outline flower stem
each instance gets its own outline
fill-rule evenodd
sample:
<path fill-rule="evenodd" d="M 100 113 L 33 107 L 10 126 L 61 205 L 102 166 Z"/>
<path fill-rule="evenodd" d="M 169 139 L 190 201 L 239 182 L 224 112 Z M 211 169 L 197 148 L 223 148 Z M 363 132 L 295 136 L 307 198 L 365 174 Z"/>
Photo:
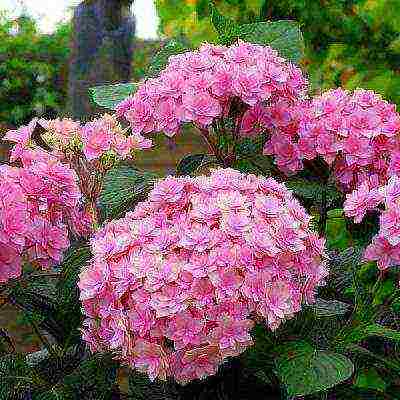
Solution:
<path fill-rule="evenodd" d="M 199 128 L 199 130 L 209 146 L 211 153 L 215 155 L 217 159 L 218 159 L 221 163 L 225 168 L 226 164 L 224 158 L 219 149 L 217 145 L 210 135 L 208 130 L 203 128 Z"/>
<path fill-rule="evenodd" d="M 57 352 L 54 349 L 48 340 L 40 331 L 36 323 L 31 319 L 29 319 L 30 324 L 34 332 L 41 342 L 46 349 L 52 357 L 58 358 L 59 356 Z"/>

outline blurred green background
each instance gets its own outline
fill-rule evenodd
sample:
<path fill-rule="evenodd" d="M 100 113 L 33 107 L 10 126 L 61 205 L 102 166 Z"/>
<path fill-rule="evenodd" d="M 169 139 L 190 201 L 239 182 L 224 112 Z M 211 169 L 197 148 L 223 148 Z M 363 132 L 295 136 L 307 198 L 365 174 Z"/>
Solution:
<path fill-rule="evenodd" d="M 341 86 L 351 89 L 360 86 L 375 90 L 393 102 L 400 104 L 400 0 L 216 0 L 216 5 L 222 13 L 240 22 L 248 22 L 264 20 L 295 19 L 301 24 L 306 44 L 306 54 L 301 63 L 308 74 L 315 90 Z M 1 125 L 14 126 L 25 123 L 35 116 L 53 117 L 57 114 L 62 114 L 65 107 L 68 71 L 69 46 L 71 35 L 70 23 L 62 23 L 52 34 L 42 34 L 37 27 L 37 22 L 28 15 L 15 19 L 8 17 L 6 11 L 0 11 L 0 121 Z M 147 64 L 160 46 L 161 40 L 177 36 L 185 38 L 193 47 L 204 41 L 212 41 L 216 38 L 208 17 L 208 0 L 155 0 L 159 21 L 160 41 L 136 39 L 134 57 L 132 61 L 132 78 L 136 81 L 144 77 Z"/>
<path fill-rule="evenodd" d="M 300 22 L 306 45 L 306 52 L 301 64 L 308 75 L 314 92 L 340 86 L 350 89 L 358 87 L 373 89 L 395 103 L 400 104 L 400 0 L 214 0 L 221 13 L 242 23 L 267 20 L 292 19 Z M 51 34 L 40 33 L 38 21 L 25 13 L 22 17 L 14 18 L 0 7 L 0 135 L 13 127 L 26 123 L 36 116 L 50 118 L 65 114 L 68 79 L 69 48 L 71 37 L 71 22 L 66 22 L 58 25 Z M 204 41 L 213 41 L 216 36 L 209 19 L 208 0 L 154 0 L 159 22 L 158 30 L 159 40 L 135 39 L 134 56 L 132 60 L 132 81 L 138 81 L 144 77 L 147 66 L 164 40 L 178 36 L 194 47 Z M 160 137 L 156 139 L 157 147 L 151 156 L 139 155 L 140 166 L 167 173 L 186 152 L 201 152 L 202 144 L 197 135 L 185 135 L 177 138 L 178 147 Z M 4 157 L 5 148 L 0 146 L 0 159 Z"/>

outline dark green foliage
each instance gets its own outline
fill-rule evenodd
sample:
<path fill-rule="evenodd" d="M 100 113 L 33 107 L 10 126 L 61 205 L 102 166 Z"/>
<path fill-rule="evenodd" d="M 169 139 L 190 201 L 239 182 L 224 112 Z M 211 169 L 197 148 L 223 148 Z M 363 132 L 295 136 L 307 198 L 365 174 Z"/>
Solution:
<path fill-rule="evenodd" d="M 185 157 L 181 160 L 177 166 L 177 175 L 187 176 L 190 175 L 195 175 L 198 173 L 204 172 L 203 170 L 211 166 L 214 166 L 218 164 L 216 157 L 206 154 L 192 154 Z"/>
<path fill-rule="evenodd" d="M 37 116 L 55 117 L 58 113 L 62 112 L 65 103 L 67 86 L 65 82 L 66 68 L 69 51 L 70 25 L 60 25 L 53 34 L 45 35 L 39 33 L 35 21 L 28 16 L 21 17 L 17 20 L 18 26 L 18 32 L 14 35 L 11 31 L 15 23 L 0 11 L 0 121 L 8 125 L 18 125 L 28 122 L 32 117 Z"/>
<path fill-rule="evenodd" d="M 350 310 L 350 305 L 340 301 L 336 300 L 325 300 L 318 298 L 315 303 L 309 306 L 310 308 L 317 318 L 335 317 L 339 317 L 344 315 Z"/>
<path fill-rule="evenodd" d="M 387 386 L 385 380 L 383 379 L 375 368 L 371 367 L 364 370 L 359 371 L 354 381 L 354 386 L 361 389 L 373 390 L 375 391 L 384 392 Z"/>
<path fill-rule="evenodd" d="M 143 374 L 132 372 L 129 377 L 129 400 L 168 400 L 173 399 L 172 394 L 167 392 L 170 391 L 166 383 L 160 382 L 151 382 L 147 376 Z"/>
<path fill-rule="evenodd" d="M 56 298 L 52 296 L 50 291 L 47 291 L 42 285 L 42 293 L 36 290 L 28 276 L 28 279 L 18 283 L 11 288 L 9 295 L 9 302 L 23 311 L 28 323 L 33 323 L 51 334 L 57 341 L 62 342 L 64 336 L 63 327 L 57 317 L 57 303 Z"/>
<path fill-rule="evenodd" d="M 328 207 L 331 208 L 340 202 L 343 198 L 343 196 L 338 190 L 334 184 L 330 183 L 328 185 L 324 186 L 317 180 L 308 179 L 299 177 L 295 177 L 286 181 L 285 180 L 285 184 L 301 201 L 306 203 L 308 202 L 313 205 L 321 203 L 325 194 Z"/>
<path fill-rule="evenodd" d="M 251 157 L 255 155 L 256 154 L 261 154 L 266 140 L 266 136 L 264 135 L 260 135 L 255 138 L 245 138 L 238 143 L 236 145 L 235 149 L 235 153 L 239 155 L 240 156 L 247 157 Z"/>
<path fill-rule="evenodd" d="M 187 46 L 178 40 L 171 40 L 164 45 L 156 54 L 153 59 L 149 67 L 146 75 L 149 77 L 153 77 L 156 76 L 164 69 L 168 62 L 169 57 L 189 50 Z"/>
<path fill-rule="evenodd" d="M 144 199 L 148 192 L 152 187 L 157 177 L 154 173 L 140 171 L 130 166 L 122 165 L 109 171 L 105 177 L 103 189 L 100 196 L 100 207 L 104 219 L 111 219 L 121 217 L 124 213 L 130 209 L 138 202 Z"/>
<path fill-rule="evenodd" d="M 28 398 L 35 400 L 108 400 L 112 398 L 115 382 L 116 363 L 108 356 L 88 356 L 80 349 L 76 349 L 57 359 L 46 358 L 37 364 L 29 364 L 23 355 L 8 355 L 0 358 L 0 400 L 24 400 Z"/>
<path fill-rule="evenodd" d="M 346 357 L 340 354 L 327 351 L 323 351 L 315 350 L 312 346 L 305 342 L 298 341 L 285 344 L 277 348 L 278 356 L 276 360 L 276 371 L 278 376 L 285 387 L 289 396 L 302 396 L 329 389 L 338 384 L 348 379 L 353 375 L 354 367 L 351 361 Z"/>
<path fill-rule="evenodd" d="M 365 218 L 358 225 L 348 218 L 347 222 L 346 220 L 347 228 L 351 233 L 352 239 L 355 245 L 364 247 L 368 245 L 371 241 L 374 236 L 378 233 L 379 227 L 379 216 L 377 212 L 368 212 Z"/>
<path fill-rule="evenodd" d="M 162 40 L 143 40 L 139 38 L 135 38 L 132 71 L 132 81 L 136 82 L 140 81 L 146 77 L 146 73 L 149 65 L 151 61 L 159 50 L 162 45 Z"/>
<path fill-rule="evenodd" d="M 284 18 L 294 19 L 301 24 L 307 48 L 305 60 L 311 76 L 311 80 L 317 90 L 338 86 L 343 86 L 350 89 L 361 87 L 375 90 L 396 103 L 400 103 L 400 79 L 397 73 L 400 57 L 399 35 L 400 27 L 398 22 L 400 18 L 398 0 L 352 0 L 348 1 L 334 0 L 325 1 L 323 5 L 318 1 L 310 0 L 285 0 L 267 2 L 262 18 L 278 20 Z"/>
<path fill-rule="evenodd" d="M 264 22 L 241 25 L 238 33 L 240 38 L 246 41 L 263 45 L 268 45 L 277 50 L 280 55 L 295 62 L 299 62 L 304 53 L 304 44 L 301 31 L 298 24 L 293 21 L 283 21 Z"/>
<path fill-rule="evenodd" d="M 27 364 L 23 355 L 8 355 L 0 357 L 0 400 L 23 400 L 29 395 L 34 387 L 42 387 L 46 384 L 40 377 L 36 376 L 33 369 L 29 366 Z"/>
<path fill-rule="evenodd" d="M 185 157 L 181 160 L 177 166 L 177 174 L 180 175 L 190 175 L 194 173 L 201 165 L 206 156 L 205 154 L 192 154 Z"/>
<path fill-rule="evenodd" d="M 63 327 L 63 338 L 62 343 L 64 346 L 79 342 L 80 334 L 78 330 L 82 321 L 81 306 L 79 300 L 79 290 L 77 286 L 79 275 L 82 270 L 88 263 L 91 257 L 90 247 L 84 243 L 83 245 L 76 245 L 70 248 L 61 265 L 61 277 L 58 282 L 57 287 L 57 300 L 56 311 L 57 317 Z"/>

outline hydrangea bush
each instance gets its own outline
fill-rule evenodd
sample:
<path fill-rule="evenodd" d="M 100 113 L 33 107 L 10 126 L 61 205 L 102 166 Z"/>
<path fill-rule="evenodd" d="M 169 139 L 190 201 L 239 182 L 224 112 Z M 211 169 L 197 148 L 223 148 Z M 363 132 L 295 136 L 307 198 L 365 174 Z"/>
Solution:
<path fill-rule="evenodd" d="M 50 355 L 59 362 L 77 352 L 83 365 L 97 365 L 98 357 L 112 356 L 98 391 L 115 378 L 115 361 L 149 377 L 148 388 L 155 388 L 159 380 L 197 388 L 191 399 L 205 395 L 192 381 L 214 384 L 211 376 L 219 376 L 235 357 L 246 367 L 242 378 L 250 375 L 272 388 L 276 378 L 289 396 L 302 396 L 325 391 L 355 375 L 350 391 L 362 388 L 366 378 L 357 359 L 349 356 L 358 352 L 385 366 L 388 374 L 397 373 L 396 345 L 386 345 L 383 358 L 368 347 L 371 336 L 400 341 L 393 312 L 396 296 L 386 297 L 387 286 L 397 280 L 400 238 L 398 224 L 400 117 L 395 107 L 371 91 L 358 89 L 351 93 L 339 88 L 311 98 L 307 78 L 294 61 L 298 48 L 291 59 L 280 54 L 292 54 L 283 31 L 302 41 L 297 27 L 284 23 L 232 25 L 211 5 L 212 19 L 220 38 L 220 45 L 205 43 L 195 50 L 169 44 L 157 55 L 148 77 L 142 83 L 93 88 L 94 100 L 113 111 L 85 124 L 67 119 L 34 120 L 28 125 L 7 133 L 4 139 L 14 142 L 9 165 L 0 167 L 0 280 L 12 301 L 40 314 L 40 326 L 58 339 L 54 346 L 43 340 Z M 188 155 L 177 167 L 177 175 L 145 181 L 145 173 L 132 167 L 134 151 L 150 149 L 153 143 L 147 135 L 161 133 L 173 138 L 188 129 L 195 129 L 209 147 L 209 154 Z M 61 297 L 48 306 L 42 296 L 39 302 L 27 301 L 17 289 L 30 288 L 30 278 L 47 274 L 32 275 L 30 268 L 56 268 L 61 264 L 62 275 L 56 289 Z M 376 215 L 381 217 L 366 234 L 373 240 L 360 249 L 332 250 L 332 226 L 338 227 L 336 235 L 357 233 L 352 220 L 357 224 Z M 65 328 L 66 312 L 78 302 L 77 287 L 82 312 L 72 326 Z M 71 391 L 72 378 L 68 378 L 49 391 Z M 77 351 L 86 344 L 92 355 Z M 355 235 L 349 240 L 362 247 Z M 32 325 L 40 335 L 36 319 Z M 41 382 L 39 392 L 48 386 Z M 27 373 L 35 374 L 24 363 Z M 233 389 L 233 399 L 240 393 Z"/>

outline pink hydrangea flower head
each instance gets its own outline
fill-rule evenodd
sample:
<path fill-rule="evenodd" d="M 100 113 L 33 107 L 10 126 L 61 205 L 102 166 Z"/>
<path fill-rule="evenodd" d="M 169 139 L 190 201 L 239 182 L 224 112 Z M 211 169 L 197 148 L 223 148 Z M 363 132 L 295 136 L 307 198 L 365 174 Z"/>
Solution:
<path fill-rule="evenodd" d="M 243 123 L 243 133 L 256 123 L 254 119 L 257 114 L 259 122 L 263 122 L 259 108 L 264 101 L 274 104 L 277 100 L 285 100 L 291 103 L 304 95 L 308 84 L 300 69 L 279 56 L 272 48 L 239 41 L 230 47 L 216 46 L 207 43 L 202 45 L 199 50 L 187 52 L 170 57 L 166 68 L 156 77 L 143 82 L 136 93 L 117 106 L 117 116 L 126 118 L 135 133 L 163 132 L 169 136 L 175 135 L 184 122 L 190 122 L 202 129 L 211 125 L 213 121 L 226 116 L 232 103 L 239 100 L 245 105 L 256 107 L 253 114 L 249 113 Z"/>
<path fill-rule="evenodd" d="M 340 187 L 347 193 L 358 188 L 366 176 L 377 181 L 377 186 L 384 185 L 391 174 L 396 174 L 400 168 L 398 158 L 398 150 L 400 146 L 400 116 L 396 111 L 395 106 L 385 101 L 378 95 L 371 91 L 357 89 L 352 93 L 341 88 L 328 91 L 314 98 L 310 102 L 298 101 L 285 107 L 282 112 L 277 112 L 278 102 L 267 109 L 272 132 L 264 150 L 265 154 L 274 155 L 277 166 L 285 173 L 295 172 L 303 168 L 302 160 L 311 160 L 319 155 L 328 165 L 333 166 L 333 170 Z"/>
<path fill-rule="evenodd" d="M 92 230 L 87 215 L 83 210 L 82 197 L 77 181 L 77 175 L 69 166 L 60 162 L 52 155 L 44 157 L 42 153 L 32 149 L 30 161 L 21 167 L 11 167 L 4 164 L 0 169 L 0 278 L 4 283 L 7 279 L 18 278 L 21 273 L 21 267 L 23 260 L 45 268 L 59 263 L 65 250 L 69 247 L 69 234 L 67 224 L 72 232 L 77 236 L 90 234 Z"/>
<path fill-rule="evenodd" d="M 243 353 L 252 343 L 251 331 L 256 321 L 262 320 L 271 329 L 275 329 L 301 309 L 303 301 L 312 301 L 314 288 L 321 284 L 328 272 L 324 264 L 324 244 L 310 229 L 310 217 L 285 187 L 272 179 L 243 174 L 231 169 L 216 169 L 208 176 L 190 177 L 168 177 L 156 183 L 146 202 L 140 204 L 124 218 L 107 223 L 92 239 L 93 259 L 81 274 L 79 286 L 86 319 L 83 339 L 88 341 L 92 349 L 117 351 L 123 362 L 148 374 L 151 379 L 171 377 L 182 384 L 214 374 L 225 359 Z M 208 68 L 205 58 L 201 68 Z"/>

